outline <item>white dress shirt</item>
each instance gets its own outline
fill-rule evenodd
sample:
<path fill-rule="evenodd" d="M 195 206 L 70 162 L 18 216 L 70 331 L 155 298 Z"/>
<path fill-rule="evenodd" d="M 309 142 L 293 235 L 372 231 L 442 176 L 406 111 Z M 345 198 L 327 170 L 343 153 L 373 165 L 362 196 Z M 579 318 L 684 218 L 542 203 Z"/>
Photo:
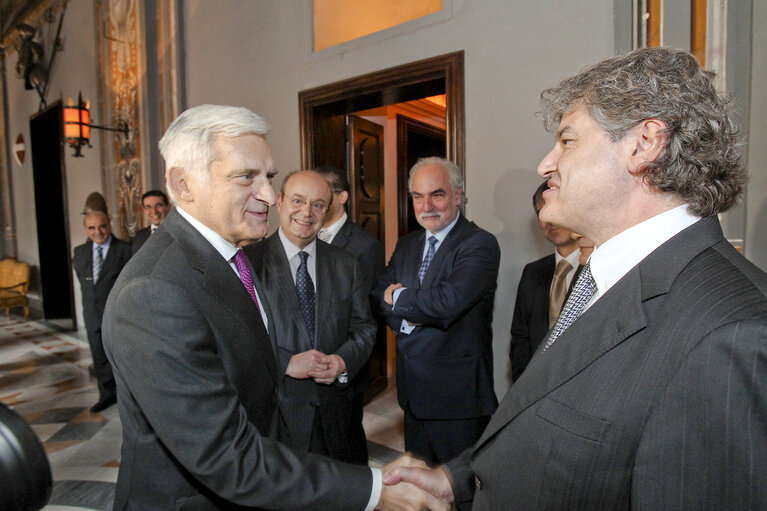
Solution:
<path fill-rule="evenodd" d="M 331 225 L 323 226 L 318 235 L 320 239 L 330 244 L 343 226 L 348 218 L 348 216 L 345 211 L 340 218 L 335 222 Z"/>
<path fill-rule="evenodd" d="M 634 226 L 620 233 L 594 249 L 589 259 L 591 263 L 590 268 L 596 284 L 596 292 L 587 306 L 588 308 L 643 259 L 671 238 L 701 218 L 689 212 L 687 205 L 682 205 L 657 215 Z"/>
<path fill-rule="evenodd" d="M 294 284 L 295 284 L 297 270 L 300 264 L 301 260 L 299 252 L 304 251 L 309 255 L 307 259 L 307 268 L 316 292 L 317 288 L 316 273 L 316 239 L 312 240 L 306 247 L 302 249 L 293 244 L 285 235 L 281 227 L 278 230 L 278 235 L 285 251 L 289 264 Z"/>

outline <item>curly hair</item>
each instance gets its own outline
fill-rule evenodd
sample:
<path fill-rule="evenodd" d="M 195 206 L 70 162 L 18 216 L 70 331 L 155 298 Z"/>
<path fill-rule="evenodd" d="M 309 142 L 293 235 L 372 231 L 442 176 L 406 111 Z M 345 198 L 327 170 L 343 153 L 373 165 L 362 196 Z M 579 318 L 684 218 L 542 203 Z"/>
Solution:
<path fill-rule="evenodd" d="M 563 115 L 581 106 L 585 107 L 596 124 L 608 133 L 613 141 L 618 141 L 631 129 L 645 119 L 659 119 L 665 123 L 666 143 L 661 155 L 642 169 L 644 181 L 658 191 L 672 194 L 687 203 L 692 212 L 703 217 L 715 215 L 732 207 L 743 190 L 748 176 L 736 148 L 738 141 L 738 130 L 729 115 L 730 96 L 717 91 L 713 85 L 714 73 L 703 70 L 691 54 L 681 50 L 654 47 L 639 49 L 627 54 L 607 59 L 541 93 L 543 124 L 549 132 L 555 130 Z"/>

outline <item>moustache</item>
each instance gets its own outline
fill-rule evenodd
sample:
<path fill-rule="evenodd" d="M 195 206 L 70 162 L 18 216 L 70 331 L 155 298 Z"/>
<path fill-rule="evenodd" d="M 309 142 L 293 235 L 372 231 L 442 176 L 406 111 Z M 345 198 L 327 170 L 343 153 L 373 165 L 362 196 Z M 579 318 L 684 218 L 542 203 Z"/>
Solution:
<path fill-rule="evenodd" d="M 443 215 L 439 212 L 425 212 L 427 213 L 423 213 L 418 217 L 422 220 L 428 218 L 436 217 L 441 219 Z"/>

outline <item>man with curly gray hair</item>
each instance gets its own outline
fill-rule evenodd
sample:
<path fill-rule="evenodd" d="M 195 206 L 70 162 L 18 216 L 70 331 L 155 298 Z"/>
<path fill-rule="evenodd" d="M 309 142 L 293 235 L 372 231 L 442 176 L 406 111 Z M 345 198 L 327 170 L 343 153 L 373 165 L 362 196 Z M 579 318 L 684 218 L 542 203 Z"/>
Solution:
<path fill-rule="evenodd" d="M 540 219 L 576 231 L 593 240 L 595 247 L 559 318 L 473 448 L 437 470 L 398 469 L 384 477 L 385 485 L 407 479 L 462 507 L 472 500 L 475 509 L 767 509 L 766 470 L 767 445 L 767 276 L 744 258 L 724 239 L 716 214 L 731 208 L 742 190 L 746 175 L 736 150 L 736 132 L 728 112 L 728 101 L 688 52 L 664 48 L 646 48 L 604 61 L 542 93 L 545 125 L 556 133 L 554 148 L 542 159 L 537 173 L 549 182 Z"/>

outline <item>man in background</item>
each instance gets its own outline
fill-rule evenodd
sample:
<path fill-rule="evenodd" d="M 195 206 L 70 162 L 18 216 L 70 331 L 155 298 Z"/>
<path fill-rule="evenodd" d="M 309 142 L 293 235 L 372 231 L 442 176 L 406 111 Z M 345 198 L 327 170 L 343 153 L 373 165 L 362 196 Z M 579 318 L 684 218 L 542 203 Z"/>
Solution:
<path fill-rule="evenodd" d="M 539 219 L 539 225 L 544 235 L 555 247 L 555 253 L 529 263 L 524 267 L 518 286 L 512 323 L 510 352 L 512 376 L 512 381 L 516 381 L 524 370 L 541 341 L 557 319 L 574 276 L 579 265 L 579 256 L 578 243 L 569 230 L 554 225 Z M 533 205 L 537 218 L 543 205 L 542 193 L 548 189 L 548 182 L 543 182 L 536 190 L 533 196 Z"/>
<path fill-rule="evenodd" d="M 134 255 L 140 249 L 149 237 L 160 225 L 166 216 L 170 209 L 168 199 L 165 193 L 159 190 L 149 190 L 142 195 L 142 208 L 149 224 L 148 226 L 136 232 L 132 242 L 132 247 Z"/>
<path fill-rule="evenodd" d="M 270 335 L 277 350 L 278 362 L 283 376 L 280 406 L 290 436 L 283 440 L 291 447 L 331 457 L 337 460 L 364 465 L 368 463 L 366 442 L 361 415 L 354 414 L 355 389 L 350 385 L 352 379 L 365 367 L 374 345 L 376 328 L 370 312 L 369 291 L 359 264 L 352 254 L 316 239 L 333 198 L 328 181 L 315 171 L 297 171 L 286 176 L 277 200 L 280 223 L 278 231 L 263 242 L 251 245 L 246 249 L 264 291 L 272 313 Z"/>
<path fill-rule="evenodd" d="M 116 403 L 116 395 L 115 381 L 111 366 L 105 354 L 102 342 L 102 320 L 108 296 L 118 276 L 132 254 L 130 245 L 112 236 L 110 220 L 105 212 L 91 211 L 84 217 L 84 226 L 89 241 L 74 248 L 73 266 L 81 287 L 83 314 L 99 392 L 98 402 L 91 407 L 91 412 L 99 412 Z"/>
<path fill-rule="evenodd" d="M 449 160 L 434 157 L 420 159 L 410 171 L 409 187 L 417 220 L 423 229 L 401 237 L 373 295 L 378 301 L 378 307 L 397 336 L 397 399 L 405 414 L 405 449 L 434 464 L 446 461 L 473 444 L 479 437 L 497 406 L 493 378 L 492 329 L 493 307 L 501 251 L 494 236 L 466 219 L 459 211 L 463 201 L 463 177 L 460 168 Z"/>
<path fill-rule="evenodd" d="M 574 286 L 558 320 L 517 383 L 512 387 L 477 444 L 439 470 L 395 469 L 385 481 L 413 480 L 437 494 L 476 511 L 502 509 L 766 509 L 765 460 L 767 449 L 767 275 L 744 258 L 724 237 L 717 216 L 731 207 L 742 192 L 747 176 L 737 151 L 737 131 L 729 116 L 729 98 L 715 89 L 713 73 L 703 71 L 693 55 L 681 50 L 653 47 L 606 59 L 542 93 L 545 126 L 556 133 L 554 147 L 540 162 L 537 173 L 549 183 L 539 217 L 588 237 L 596 247 Z"/>
<path fill-rule="evenodd" d="M 345 172 L 333 166 L 323 166 L 316 170 L 327 179 L 334 197 L 326 216 L 324 224 L 318 235 L 320 239 L 352 254 L 357 260 L 363 275 L 366 293 L 371 292 L 385 266 L 384 248 L 381 242 L 351 220 L 346 212 L 350 191 L 350 186 Z M 365 393 L 370 383 L 370 359 L 350 382 L 354 394 L 352 406 L 353 421 L 361 423 L 364 411 Z M 386 327 L 382 317 L 378 316 L 375 302 L 371 301 L 371 305 L 377 325 L 376 338 L 376 346 L 386 347 Z M 359 461 L 368 459 L 366 438 L 362 437 L 350 438 L 349 442 L 357 446 L 354 451 L 359 452 Z M 364 429 L 357 432 L 364 434 Z M 374 347 L 374 352 L 378 349 Z"/>

